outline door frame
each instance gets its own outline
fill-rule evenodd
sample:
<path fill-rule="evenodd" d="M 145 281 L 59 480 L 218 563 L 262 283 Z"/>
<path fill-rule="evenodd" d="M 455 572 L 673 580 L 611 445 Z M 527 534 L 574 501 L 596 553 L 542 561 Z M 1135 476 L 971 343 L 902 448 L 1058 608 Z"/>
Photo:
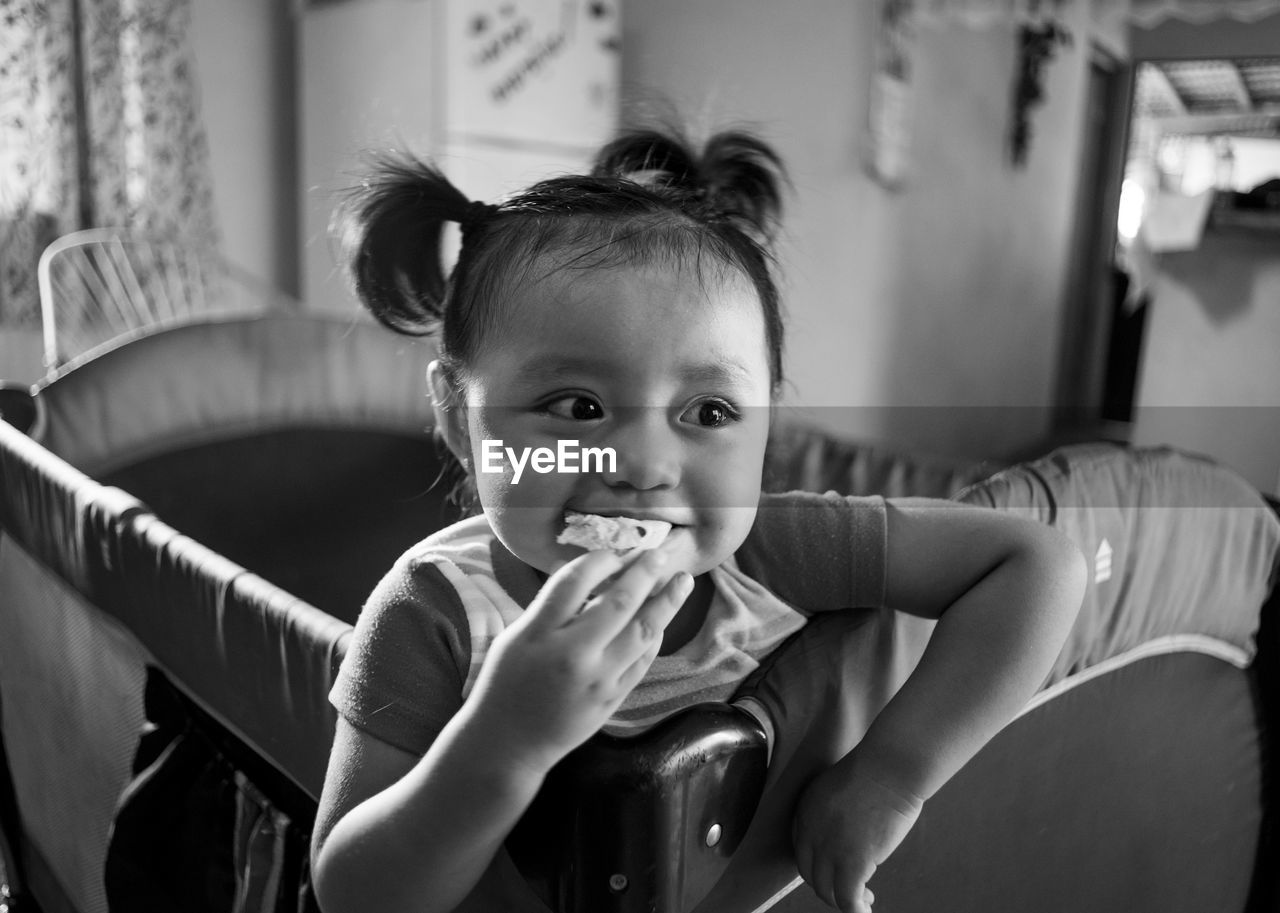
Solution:
<path fill-rule="evenodd" d="M 1128 423 L 1104 423 L 1102 419 L 1106 365 L 1116 285 L 1114 271 L 1120 192 L 1126 164 L 1135 69 L 1131 61 L 1124 60 L 1096 42 L 1090 46 L 1085 104 L 1089 107 L 1096 77 L 1102 79 L 1101 124 L 1096 129 L 1090 120 L 1090 110 L 1085 112 L 1082 142 L 1081 173 L 1078 181 L 1062 312 L 1063 317 L 1055 391 L 1054 431 L 1062 435 L 1128 439 Z"/>

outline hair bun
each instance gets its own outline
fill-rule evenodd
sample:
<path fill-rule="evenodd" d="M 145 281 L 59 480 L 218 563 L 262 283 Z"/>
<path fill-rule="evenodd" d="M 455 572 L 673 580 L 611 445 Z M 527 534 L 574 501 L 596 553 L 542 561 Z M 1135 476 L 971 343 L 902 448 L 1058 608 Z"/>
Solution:
<path fill-rule="evenodd" d="M 785 170 L 777 153 L 763 140 L 745 131 L 723 131 L 710 136 L 699 154 L 683 134 L 644 129 L 625 132 L 604 147 L 597 156 L 592 171 L 593 175 L 622 177 L 660 188 L 667 188 L 689 195 L 692 204 L 743 223 L 741 227 L 765 239 L 771 239 L 781 215 L 782 201 L 781 186 L 786 179 Z"/>

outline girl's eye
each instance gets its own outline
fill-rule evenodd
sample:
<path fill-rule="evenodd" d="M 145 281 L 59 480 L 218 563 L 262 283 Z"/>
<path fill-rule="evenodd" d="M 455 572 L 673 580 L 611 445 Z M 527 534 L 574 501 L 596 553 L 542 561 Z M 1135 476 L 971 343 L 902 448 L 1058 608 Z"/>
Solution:
<path fill-rule="evenodd" d="M 729 403 L 719 400 L 707 400 L 696 404 L 686 411 L 685 416 L 697 424 L 704 427 L 718 427 L 732 423 L 740 417 L 738 413 Z"/>
<path fill-rule="evenodd" d="M 546 411 L 556 416 L 577 421 L 587 421 L 601 419 L 604 415 L 602 406 L 592 398 L 581 395 L 573 395 L 559 398 L 548 403 L 543 407 Z"/>

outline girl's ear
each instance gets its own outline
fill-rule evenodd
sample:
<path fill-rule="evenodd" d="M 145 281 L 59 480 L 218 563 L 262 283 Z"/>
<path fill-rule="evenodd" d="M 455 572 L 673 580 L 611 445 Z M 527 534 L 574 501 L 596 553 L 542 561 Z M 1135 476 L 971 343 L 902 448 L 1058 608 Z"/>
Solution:
<path fill-rule="evenodd" d="M 461 389 L 457 386 L 439 360 L 432 360 L 428 366 L 427 374 L 436 426 L 449 449 L 464 467 L 470 467 L 471 449 L 465 402 Z"/>

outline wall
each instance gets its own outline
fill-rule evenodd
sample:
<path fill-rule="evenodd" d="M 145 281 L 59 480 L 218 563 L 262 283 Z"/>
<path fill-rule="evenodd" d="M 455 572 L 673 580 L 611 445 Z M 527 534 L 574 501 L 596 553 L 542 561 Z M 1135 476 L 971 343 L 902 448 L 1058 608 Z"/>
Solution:
<path fill-rule="evenodd" d="M 303 296 L 309 307 L 351 309 L 356 306 L 336 268 L 327 231 L 339 192 L 350 183 L 364 151 L 377 146 L 408 148 L 418 151 L 431 149 L 435 132 L 431 40 L 435 4 L 421 0 L 364 0 L 322 5 L 308 10 L 299 20 L 300 138 L 300 211 Z"/>
<path fill-rule="evenodd" d="M 224 254 L 231 262 L 292 295 L 298 292 L 296 173 L 296 94 L 294 25 L 289 3 L 254 0 L 193 0 L 191 35 L 201 95 L 201 105 L 209 146 L 215 205 L 223 235 Z"/>
<path fill-rule="evenodd" d="M 1016 48 L 1011 29 L 984 30 L 928 30 L 919 75 L 929 101 L 916 125 L 918 175 L 901 201 L 902 234 L 896 241 L 902 257 L 888 349 L 894 356 L 887 366 L 891 403 L 939 407 L 901 415 L 890 433 L 894 438 L 974 452 L 991 448 L 1004 453 L 1036 448 L 1047 431 L 1053 402 L 1081 140 L 1085 67 L 1082 37 L 1058 56 L 1046 71 L 1046 104 L 1033 112 L 1031 153 L 1023 170 L 1010 168 L 1005 150 Z"/>
<path fill-rule="evenodd" d="M 782 255 L 791 314 L 789 402 L 802 413 L 842 432 L 940 451 L 981 454 L 1023 449 L 1042 439 L 1052 403 L 1064 278 L 1075 189 L 1088 24 L 1077 11 L 1076 42 L 1048 69 L 1047 102 L 1035 115 L 1032 155 L 1025 171 L 1011 170 L 1004 153 L 1015 51 L 1013 28 L 924 27 L 919 35 L 911 175 L 904 191 L 892 193 L 869 179 L 860 165 L 873 40 L 870 4 L 815 0 L 784 4 L 736 0 L 649 0 L 626 5 L 624 16 L 624 96 L 637 111 L 666 98 L 696 125 L 753 121 L 775 142 L 792 170 L 795 188 Z"/>
<path fill-rule="evenodd" d="M 1234 467 L 1259 489 L 1280 494 L 1280 333 L 1280 234 L 1210 226 L 1197 251 L 1163 255 L 1150 306 L 1136 417 L 1136 443 L 1169 443 L 1214 457 Z"/>
<path fill-rule="evenodd" d="M 1210 455 L 1238 469 L 1254 486 L 1280 496 L 1280 319 L 1280 233 L 1254 234 L 1237 230 L 1215 231 L 1211 226 L 1197 251 L 1162 255 L 1153 289 L 1138 389 L 1134 439 L 1137 444 L 1168 443 Z M 1134 30 L 1131 41 L 1134 59 L 1280 55 L 1280 14 L 1252 23 L 1225 21 L 1192 27 L 1175 19 L 1149 30 Z"/>
<path fill-rule="evenodd" d="M 431 156 L 458 187 L 474 199 L 494 200 L 552 174 L 582 171 L 596 148 L 614 132 L 614 53 L 598 49 L 614 27 L 579 6 L 578 19 L 561 36 L 553 66 L 528 70 L 516 90 L 509 85 L 503 102 L 519 112 L 499 129 L 484 119 L 485 106 L 467 107 L 468 117 L 446 115 L 445 71 L 454 66 L 470 73 L 472 96 L 463 93 L 452 100 L 459 107 L 482 100 L 502 76 L 520 72 L 519 62 L 534 59 L 548 31 L 562 26 L 563 4 L 545 2 L 526 8 L 528 31 L 504 32 L 515 41 L 501 41 L 504 4 L 445 4 L 432 0 L 351 0 L 314 6 L 301 17 L 301 162 L 304 282 L 309 306 L 351 309 L 356 305 L 336 267 L 328 223 L 342 190 L 354 180 L 367 150 L 391 147 Z M 487 13 L 498 28 L 481 36 L 472 30 L 473 13 Z M 452 260 L 454 231 L 447 232 L 445 259 Z"/>

